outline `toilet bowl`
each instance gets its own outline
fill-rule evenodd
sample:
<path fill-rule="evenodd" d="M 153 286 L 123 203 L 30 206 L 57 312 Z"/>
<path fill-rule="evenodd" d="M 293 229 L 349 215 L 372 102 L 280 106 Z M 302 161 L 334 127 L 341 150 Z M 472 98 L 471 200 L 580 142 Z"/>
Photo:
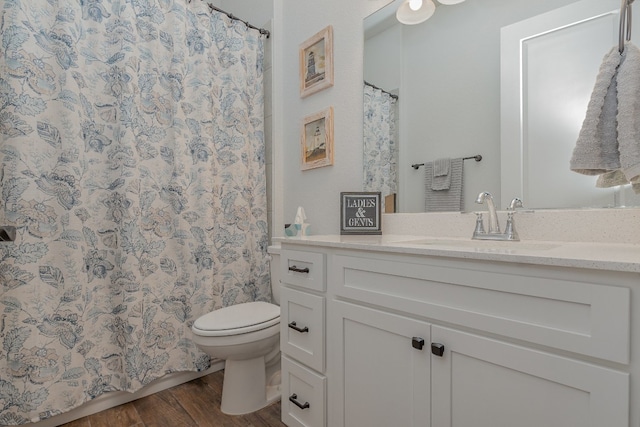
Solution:
<path fill-rule="evenodd" d="M 199 317 L 192 326 L 193 340 L 198 347 L 213 358 L 225 360 L 225 367 L 221 405 L 222 412 L 231 415 L 240 415 L 257 411 L 280 398 L 280 354 L 279 350 L 280 314 L 280 306 L 266 302 L 247 302 L 219 309 Z M 279 282 L 277 278 L 278 254 L 275 249 L 270 249 L 271 256 L 272 284 L 274 302 L 279 303 Z"/>

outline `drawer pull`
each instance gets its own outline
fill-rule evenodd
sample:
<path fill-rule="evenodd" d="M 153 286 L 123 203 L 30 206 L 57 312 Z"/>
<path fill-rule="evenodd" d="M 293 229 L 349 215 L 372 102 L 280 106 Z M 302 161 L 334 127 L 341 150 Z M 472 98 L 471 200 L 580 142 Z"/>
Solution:
<path fill-rule="evenodd" d="M 310 406 L 309 402 L 305 402 L 304 404 L 299 403 L 297 400 L 297 394 L 293 393 L 289 398 L 289 401 L 293 403 L 302 410 L 309 408 L 310 408 Z"/>
<path fill-rule="evenodd" d="M 307 333 L 309 332 L 309 328 L 305 326 L 306 327 L 302 328 L 298 327 L 295 321 L 292 321 L 292 322 L 288 324 L 288 327 L 295 330 L 300 333 Z"/>
<path fill-rule="evenodd" d="M 291 271 L 299 273 L 307 273 L 307 275 L 310 271 L 308 267 L 304 268 L 298 268 L 294 265 L 295 266 L 291 266 L 288 268 L 290 272 Z"/>

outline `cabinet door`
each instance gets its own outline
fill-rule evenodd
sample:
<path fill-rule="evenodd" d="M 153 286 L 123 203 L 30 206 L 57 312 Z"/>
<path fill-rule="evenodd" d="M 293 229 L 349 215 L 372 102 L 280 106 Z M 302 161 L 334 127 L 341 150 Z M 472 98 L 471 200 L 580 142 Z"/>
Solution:
<path fill-rule="evenodd" d="M 432 355 L 432 425 L 439 427 L 537 427 L 541 426 L 550 427 L 629 427 L 629 374 L 595 365 L 535 350 L 442 327 L 432 326 L 432 342 L 444 344 L 445 350 L 442 357 Z"/>
<path fill-rule="evenodd" d="M 336 346 L 330 355 L 335 374 L 330 377 L 330 401 L 329 414 L 331 427 L 388 427 L 392 426 L 413 427 L 425 427 L 430 425 L 430 355 L 429 344 L 430 326 L 426 323 L 377 310 L 341 302 L 333 302 L 330 315 L 331 344 Z M 425 343 L 421 349 L 420 339 Z"/>

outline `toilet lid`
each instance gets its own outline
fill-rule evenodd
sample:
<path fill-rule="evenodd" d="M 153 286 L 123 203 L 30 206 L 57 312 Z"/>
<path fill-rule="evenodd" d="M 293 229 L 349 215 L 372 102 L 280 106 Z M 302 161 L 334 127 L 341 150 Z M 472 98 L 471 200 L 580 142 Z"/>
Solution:
<path fill-rule="evenodd" d="M 243 303 L 215 310 L 197 319 L 194 323 L 193 328 L 203 331 L 203 335 L 210 336 L 223 336 L 243 334 L 267 328 L 280 323 L 280 307 L 274 304 L 263 302 L 250 302 L 248 303 Z"/>

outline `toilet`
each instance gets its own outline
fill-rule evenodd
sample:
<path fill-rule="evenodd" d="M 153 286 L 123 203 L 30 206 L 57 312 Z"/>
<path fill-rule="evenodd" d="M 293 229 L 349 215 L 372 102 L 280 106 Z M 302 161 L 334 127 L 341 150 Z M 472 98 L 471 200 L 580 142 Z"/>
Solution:
<path fill-rule="evenodd" d="M 280 341 L 279 272 L 279 247 L 269 247 L 273 302 L 251 302 L 238 304 L 213 311 L 198 318 L 192 326 L 193 340 L 198 347 L 213 358 L 225 360 L 225 367 L 221 405 L 221 412 L 231 415 L 241 415 L 256 411 L 280 399 L 280 358 L 279 345 Z"/>

